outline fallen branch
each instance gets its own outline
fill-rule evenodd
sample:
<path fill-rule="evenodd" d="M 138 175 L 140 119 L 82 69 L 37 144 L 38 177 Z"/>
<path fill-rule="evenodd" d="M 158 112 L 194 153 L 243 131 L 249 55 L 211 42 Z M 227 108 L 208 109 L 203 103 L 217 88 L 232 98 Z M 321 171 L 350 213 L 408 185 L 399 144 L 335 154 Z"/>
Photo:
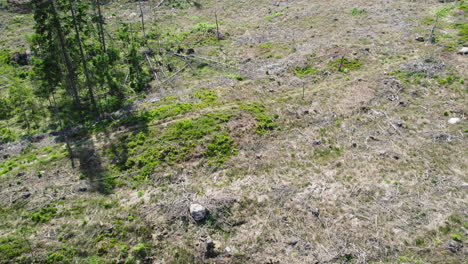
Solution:
<path fill-rule="evenodd" d="M 187 64 L 175 73 L 161 83 L 161 85 L 162 85 L 169 81 L 170 80 L 185 69 L 189 64 L 188 62 Z"/>

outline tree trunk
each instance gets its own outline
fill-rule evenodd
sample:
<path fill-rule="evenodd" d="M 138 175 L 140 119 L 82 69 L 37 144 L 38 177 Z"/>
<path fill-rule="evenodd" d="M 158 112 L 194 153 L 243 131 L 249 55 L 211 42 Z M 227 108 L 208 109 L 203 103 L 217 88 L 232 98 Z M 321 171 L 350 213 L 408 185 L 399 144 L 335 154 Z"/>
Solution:
<path fill-rule="evenodd" d="M 78 44 L 82 63 L 85 76 L 85 81 L 88 88 L 88 93 L 89 91 L 90 98 L 94 112 L 98 110 L 94 95 L 93 89 L 90 81 L 89 74 L 86 61 L 85 56 L 83 49 L 80 35 L 76 19 L 75 12 L 72 2 L 72 0 L 70 0 L 69 3 L 71 13 L 73 20 L 72 22 L 73 24 L 76 36 L 76 40 Z"/>
<path fill-rule="evenodd" d="M 144 15 L 142 7 L 141 1 L 139 1 L 139 5 L 141 16 L 142 31 L 144 39 L 145 44 L 146 42 L 146 35 L 145 30 Z"/>
<path fill-rule="evenodd" d="M 67 67 L 67 74 L 69 85 L 69 91 L 73 98 L 75 104 L 80 110 L 81 104 L 76 84 L 76 79 L 75 72 L 72 65 L 70 58 L 68 54 L 64 36 L 55 6 L 55 0 L 51 0 L 51 8 L 53 19 L 53 24 L 57 32 L 57 35 L 60 43 L 61 49 L 62 54 L 64 58 L 66 69 Z"/>
<path fill-rule="evenodd" d="M 104 20 L 101 12 L 100 5 L 100 1 L 98 0 L 96 0 L 96 5 L 98 13 L 99 18 L 98 27 L 99 32 L 101 39 L 102 48 L 104 53 L 106 52 L 106 47 L 105 36 L 103 26 Z"/>

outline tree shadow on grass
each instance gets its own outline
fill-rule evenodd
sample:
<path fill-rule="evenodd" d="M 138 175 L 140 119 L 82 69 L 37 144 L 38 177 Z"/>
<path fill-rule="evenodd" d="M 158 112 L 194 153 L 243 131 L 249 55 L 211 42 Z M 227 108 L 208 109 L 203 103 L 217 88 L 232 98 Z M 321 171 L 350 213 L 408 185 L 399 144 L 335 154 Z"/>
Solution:
<path fill-rule="evenodd" d="M 79 167 L 80 172 L 88 181 L 90 187 L 92 191 L 96 191 L 103 194 L 109 194 L 114 187 L 114 179 L 108 176 L 106 169 L 103 166 L 102 161 L 93 141 L 89 136 L 88 138 L 82 141 L 80 139 L 80 143 L 75 143 L 75 157 L 79 162 Z"/>

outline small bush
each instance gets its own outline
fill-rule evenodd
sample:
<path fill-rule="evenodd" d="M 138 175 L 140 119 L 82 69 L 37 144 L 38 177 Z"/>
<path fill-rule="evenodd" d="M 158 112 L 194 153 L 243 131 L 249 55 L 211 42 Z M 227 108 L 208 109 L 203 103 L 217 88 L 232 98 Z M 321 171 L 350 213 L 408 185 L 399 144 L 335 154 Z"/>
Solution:
<path fill-rule="evenodd" d="M 366 14 L 367 13 L 366 9 L 362 9 L 354 8 L 351 10 L 351 15 L 354 16 L 362 16 Z"/>
<path fill-rule="evenodd" d="M 339 58 L 334 60 L 329 63 L 330 68 L 338 70 L 340 70 L 340 72 L 348 72 L 352 70 L 356 70 L 360 68 L 362 65 L 362 63 L 357 59 L 349 59 L 345 57 L 343 58 Z"/>
<path fill-rule="evenodd" d="M 233 138 L 232 140 L 227 133 L 222 133 L 220 134 L 214 135 L 212 140 L 207 145 L 207 156 L 209 157 L 209 161 L 215 165 L 220 165 L 226 161 L 231 155 L 235 155 L 237 152 Z"/>
<path fill-rule="evenodd" d="M 274 130 L 277 126 L 277 125 L 274 120 L 275 118 L 272 117 L 267 114 L 266 113 L 266 109 L 263 105 L 257 104 L 253 103 L 255 104 L 244 104 L 240 106 L 240 109 L 248 112 L 253 115 L 257 122 L 257 127 L 255 131 L 258 134 L 264 134 L 268 132 L 269 131 Z"/>
<path fill-rule="evenodd" d="M 39 209 L 34 212 L 29 216 L 31 220 L 37 224 L 39 223 L 43 223 L 47 222 L 53 217 L 57 214 L 57 208 L 51 205 L 47 205 Z"/>
<path fill-rule="evenodd" d="M 8 237 L 0 239 L 0 263 L 12 263 L 15 261 L 11 261 L 22 254 L 27 251 L 27 242 L 23 239 L 16 237 Z"/>
<path fill-rule="evenodd" d="M 12 142 L 16 140 L 16 137 L 12 131 L 6 128 L 0 128 L 0 143 L 7 143 Z"/>
<path fill-rule="evenodd" d="M 309 75 L 313 75 L 317 73 L 318 73 L 318 71 L 317 69 L 312 67 L 308 65 L 304 67 L 302 67 L 296 66 L 292 71 L 296 76 L 301 77 Z"/>

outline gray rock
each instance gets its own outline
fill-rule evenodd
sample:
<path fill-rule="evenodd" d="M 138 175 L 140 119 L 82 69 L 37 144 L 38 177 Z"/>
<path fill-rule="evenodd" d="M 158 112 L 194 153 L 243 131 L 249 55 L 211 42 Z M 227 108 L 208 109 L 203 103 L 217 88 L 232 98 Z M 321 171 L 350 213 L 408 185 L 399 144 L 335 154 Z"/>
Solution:
<path fill-rule="evenodd" d="M 193 219 L 198 222 L 204 220 L 207 214 L 207 212 L 206 208 L 199 204 L 191 204 L 190 207 L 190 213 Z"/>
<path fill-rule="evenodd" d="M 28 199 L 31 195 L 31 193 L 29 192 L 26 192 L 22 193 L 22 198 L 24 199 Z"/>
<path fill-rule="evenodd" d="M 460 251 L 463 247 L 464 246 L 460 243 L 454 240 L 450 240 L 445 243 L 445 248 L 449 251 L 453 253 L 456 253 Z"/>
<path fill-rule="evenodd" d="M 464 47 L 460 49 L 457 53 L 463 55 L 464 55 L 468 54 L 468 47 Z"/>

